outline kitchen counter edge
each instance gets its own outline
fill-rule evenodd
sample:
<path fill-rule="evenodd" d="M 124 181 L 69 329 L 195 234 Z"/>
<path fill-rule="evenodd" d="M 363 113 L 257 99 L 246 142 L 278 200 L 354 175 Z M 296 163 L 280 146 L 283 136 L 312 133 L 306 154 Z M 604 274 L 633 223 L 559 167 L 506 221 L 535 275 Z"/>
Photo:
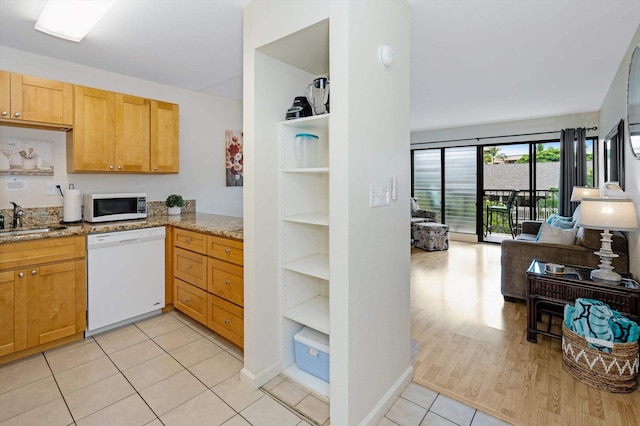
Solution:
<path fill-rule="evenodd" d="M 161 226 L 173 226 L 179 228 L 232 239 L 243 242 L 243 218 L 239 217 L 202 213 L 197 212 L 173 216 L 166 215 L 154 216 L 141 220 L 121 221 L 97 223 L 91 223 L 85 222 L 77 224 L 65 224 L 66 229 L 28 234 L 3 236 L 0 231 L 0 244 L 5 243 L 26 241 L 42 239 L 101 233 L 138 229 Z"/>

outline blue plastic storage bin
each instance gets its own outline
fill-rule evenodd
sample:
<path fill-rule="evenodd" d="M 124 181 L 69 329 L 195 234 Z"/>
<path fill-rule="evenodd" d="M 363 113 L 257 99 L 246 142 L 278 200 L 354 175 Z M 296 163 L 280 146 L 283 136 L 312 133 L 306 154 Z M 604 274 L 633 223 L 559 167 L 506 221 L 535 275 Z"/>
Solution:
<path fill-rule="evenodd" d="M 323 380 L 329 382 L 329 336 L 314 329 L 305 326 L 302 330 L 294 335 L 294 348 L 296 364 L 298 368 Z"/>

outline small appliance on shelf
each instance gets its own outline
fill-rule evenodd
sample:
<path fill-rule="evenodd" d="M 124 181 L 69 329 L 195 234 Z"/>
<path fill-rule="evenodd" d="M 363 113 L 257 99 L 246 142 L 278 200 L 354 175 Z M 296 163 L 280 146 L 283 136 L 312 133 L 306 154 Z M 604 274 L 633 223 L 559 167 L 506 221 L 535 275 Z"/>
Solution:
<path fill-rule="evenodd" d="M 295 98 L 291 107 L 287 111 L 286 116 L 286 120 L 296 119 L 299 118 L 311 116 L 313 115 L 312 109 L 306 97 L 303 96 L 295 97 Z"/>

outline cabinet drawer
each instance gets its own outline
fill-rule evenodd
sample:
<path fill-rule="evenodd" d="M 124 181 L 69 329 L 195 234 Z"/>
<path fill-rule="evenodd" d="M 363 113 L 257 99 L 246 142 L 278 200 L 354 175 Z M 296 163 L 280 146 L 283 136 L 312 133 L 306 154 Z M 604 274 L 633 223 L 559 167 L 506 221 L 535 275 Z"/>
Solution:
<path fill-rule="evenodd" d="M 239 265 L 243 265 L 243 244 L 242 242 L 214 236 L 209 236 L 208 243 L 208 255 L 215 258 Z"/>
<path fill-rule="evenodd" d="M 243 306 L 244 285 L 243 278 L 243 267 L 218 260 L 210 258 L 208 260 L 208 285 L 207 290 L 212 293 L 237 305 Z"/>
<path fill-rule="evenodd" d="M 241 347 L 243 347 L 244 324 L 243 315 L 244 317 L 243 308 L 239 307 L 212 294 L 208 294 L 208 309 L 207 326 L 214 331 Z"/>
<path fill-rule="evenodd" d="M 174 268 L 174 276 L 183 280 L 202 289 L 206 289 L 206 257 L 203 255 L 179 248 L 175 248 L 174 253 L 174 260 L 173 264 Z"/>
<path fill-rule="evenodd" d="M 203 254 L 207 254 L 207 235 L 192 231 L 176 228 L 174 228 L 174 245 L 185 249 Z"/>
<path fill-rule="evenodd" d="M 206 308 L 207 306 L 207 293 L 203 290 L 191 285 L 176 278 L 174 278 L 174 298 L 173 303 L 175 308 L 202 324 L 206 326 L 207 322 Z"/>
<path fill-rule="evenodd" d="M 70 237 L 50 238 L 12 243 L 0 244 L 0 270 L 18 268 L 30 265 L 40 264 L 85 257 L 86 243 L 86 239 L 83 235 L 82 237 Z"/>

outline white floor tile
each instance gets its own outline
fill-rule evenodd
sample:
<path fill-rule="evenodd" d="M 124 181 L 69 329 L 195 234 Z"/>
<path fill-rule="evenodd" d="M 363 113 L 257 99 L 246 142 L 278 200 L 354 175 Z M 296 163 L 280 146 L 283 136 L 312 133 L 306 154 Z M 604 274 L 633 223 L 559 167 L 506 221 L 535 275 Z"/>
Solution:
<path fill-rule="evenodd" d="M 183 404 L 175 408 L 166 414 L 161 416 L 161 420 L 165 426 L 202 425 L 219 426 L 234 416 L 235 412 L 219 398 L 209 390 L 207 390 Z"/>
<path fill-rule="evenodd" d="M 236 373 L 235 375 L 213 387 L 212 391 L 229 405 L 236 411 L 239 412 L 263 396 L 265 394 L 260 390 L 253 390 L 248 386 L 241 382 L 240 375 Z"/>
<path fill-rule="evenodd" d="M 441 394 L 440 393 L 429 410 L 459 425 L 466 426 L 470 425 L 476 410 Z"/>
<path fill-rule="evenodd" d="M 300 423 L 300 418 L 288 410 L 269 396 L 266 395 L 252 404 L 240 413 L 252 426 L 294 426 Z"/>
<path fill-rule="evenodd" d="M 385 416 L 392 421 L 402 426 L 418 426 L 425 416 L 427 412 L 427 410 L 403 398 L 398 398 L 398 399 L 387 413 Z"/>
<path fill-rule="evenodd" d="M 61 397 L 61 395 L 52 375 L 39 380 L 4 393 L 0 395 L 0 422 L 11 418 L 28 411 L 41 405 Z"/>

